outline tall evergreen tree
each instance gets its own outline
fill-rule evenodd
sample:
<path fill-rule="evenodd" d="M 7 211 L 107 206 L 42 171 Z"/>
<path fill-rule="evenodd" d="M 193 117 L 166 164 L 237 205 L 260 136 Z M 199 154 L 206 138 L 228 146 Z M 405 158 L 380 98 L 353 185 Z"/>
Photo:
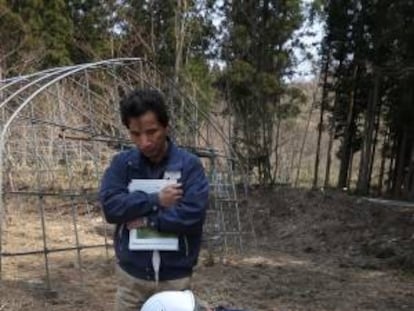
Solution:
<path fill-rule="evenodd" d="M 223 40 L 223 58 L 226 64 L 226 69 L 222 78 L 222 85 L 235 118 L 234 131 L 234 148 L 246 162 L 247 170 L 257 169 L 260 183 L 274 183 L 277 170 L 272 170 L 273 164 L 277 163 L 278 147 L 278 134 L 274 135 L 275 126 L 290 113 L 296 110 L 292 104 L 298 102 L 294 100 L 284 100 L 289 95 L 298 95 L 298 92 L 288 92 L 283 79 L 292 63 L 291 51 L 287 46 L 287 42 L 292 39 L 293 32 L 300 27 L 302 20 L 300 1 L 292 0 L 282 2 L 268 0 L 264 1 L 224 1 L 225 18 L 224 27 L 226 34 Z"/>
<path fill-rule="evenodd" d="M 110 58 L 115 56 L 115 47 L 114 45 L 115 29 L 117 21 L 117 12 L 118 6 L 115 0 L 91 0 L 87 1 L 79 0 L 66 0 L 70 16 L 73 26 L 73 39 L 70 48 L 71 60 L 76 63 L 83 63 L 100 59 Z"/>
<path fill-rule="evenodd" d="M 11 72 L 12 74 L 15 69 L 14 64 L 19 61 L 19 56 L 22 49 L 27 38 L 26 33 L 26 29 L 23 21 L 19 15 L 12 11 L 5 0 L 0 0 L 0 42 L 3 42 L 0 46 L 0 78 L 7 76 Z"/>
<path fill-rule="evenodd" d="M 126 0 L 119 3 L 118 30 L 117 40 L 119 44 L 119 55 L 141 57 L 150 61 L 164 74 L 172 79 L 176 86 L 190 96 L 194 98 L 206 108 L 212 101 L 213 92 L 209 69 L 208 57 L 211 51 L 210 47 L 214 32 L 211 12 L 214 8 L 214 1 L 206 0 L 149 1 L 131 0 Z M 183 102 L 175 102 L 174 108 L 183 109 Z M 170 98 L 174 98 L 174 94 L 171 94 Z"/>
<path fill-rule="evenodd" d="M 55 0 L 53 1 L 44 1 L 43 6 L 38 14 L 41 16 L 40 27 L 40 36 L 43 40 L 45 48 L 45 56 L 43 62 L 43 67 L 56 66 L 69 64 L 72 62 L 69 50 L 71 44 L 73 33 L 73 25 L 68 12 L 65 0 Z"/>
<path fill-rule="evenodd" d="M 414 194 L 413 139 L 411 121 L 414 117 L 412 92 L 409 86 L 412 81 L 413 71 L 410 67 L 414 59 L 412 41 L 414 22 L 414 1 L 397 1 L 389 2 L 372 0 L 368 1 L 352 0 L 354 1 L 326 1 L 325 12 L 327 20 L 325 44 L 329 43 L 332 48 L 330 67 L 333 74 L 336 107 L 334 115 L 336 127 L 336 137 L 342 140 L 339 155 L 341 165 L 338 180 L 338 186 L 348 186 L 353 170 L 353 155 L 361 150 L 358 175 L 357 190 L 361 193 L 368 193 L 373 179 L 377 146 L 381 138 L 384 142 L 382 155 L 389 157 L 390 168 L 387 184 L 395 196 L 410 192 Z M 377 187 L 382 188 L 385 159 L 381 159 L 380 183 Z M 387 133 L 387 139 L 382 139 L 378 133 Z"/>
<path fill-rule="evenodd" d="M 126 55 L 145 57 L 155 63 L 161 70 L 172 75 L 176 76 L 189 60 L 200 57 L 204 58 L 205 54 L 208 53 L 209 43 L 213 34 L 212 20 L 209 11 L 213 9 L 210 1 L 181 0 L 175 1 L 160 1 L 124 0 L 120 6 L 120 21 L 121 54 Z"/>
<path fill-rule="evenodd" d="M 31 65 L 32 69 L 47 68 L 47 67 L 67 64 L 71 62 L 70 55 L 68 49 L 70 45 L 72 34 L 72 24 L 68 14 L 66 4 L 64 0 L 51 1 L 36 0 L 32 1 L 6 1 L 6 7 L 23 21 L 26 35 L 24 42 L 20 51 L 20 60 Z"/>

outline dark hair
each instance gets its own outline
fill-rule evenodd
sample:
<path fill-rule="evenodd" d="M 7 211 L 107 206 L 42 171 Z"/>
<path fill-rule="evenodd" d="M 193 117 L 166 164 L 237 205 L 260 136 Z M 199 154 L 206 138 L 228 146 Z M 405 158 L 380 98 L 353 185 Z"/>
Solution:
<path fill-rule="evenodd" d="M 123 97 L 120 102 L 120 111 L 122 123 L 129 129 L 129 118 L 139 117 L 149 111 L 153 112 L 162 126 L 167 127 L 169 120 L 167 110 L 164 99 L 162 95 L 159 91 L 150 89 L 143 89 L 139 90 L 135 90 L 128 94 Z"/>

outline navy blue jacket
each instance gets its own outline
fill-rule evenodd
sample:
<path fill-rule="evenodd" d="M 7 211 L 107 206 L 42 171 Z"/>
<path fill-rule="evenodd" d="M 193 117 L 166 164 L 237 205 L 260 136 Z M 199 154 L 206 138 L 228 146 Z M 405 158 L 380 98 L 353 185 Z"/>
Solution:
<path fill-rule="evenodd" d="M 100 199 L 107 222 L 117 224 L 114 239 L 115 251 L 120 267 L 132 276 L 142 279 L 154 280 L 154 272 L 152 266 L 152 251 L 132 251 L 128 250 L 129 238 L 129 231 L 124 224 L 139 217 L 148 217 L 150 227 L 162 232 L 175 233 L 179 238 L 179 251 L 161 251 L 161 264 L 159 274 L 160 281 L 177 279 L 191 275 L 193 267 L 196 265 L 200 249 L 202 230 L 208 202 L 208 182 L 201 163 L 198 157 L 176 146 L 170 140 L 166 156 L 159 164 L 153 164 L 135 148 L 115 155 L 110 165 L 105 172 L 101 184 Z M 176 205 L 168 208 L 162 208 L 158 203 L 158 193 L 149 194 L 137 191 L 129 194 L 128 185 L 132 179 L 162 179 L 165 172 L 180 172 L 181 178 L 177 181 L 183 185 L 183 197 Z"/>

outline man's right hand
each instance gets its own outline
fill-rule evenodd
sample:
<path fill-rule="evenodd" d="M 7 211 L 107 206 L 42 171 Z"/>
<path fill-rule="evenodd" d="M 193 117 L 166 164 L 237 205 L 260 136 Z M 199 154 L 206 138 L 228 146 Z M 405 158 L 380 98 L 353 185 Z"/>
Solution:
<path fill-rule="evenodd" d="M 159 204 L 164 207 L 168 208 L 178 203 L 178 202 L 182 197 L 183 195 L 182 184 L 179 183 L 175 184 L 167 185 L 166 187 L 162 188 L 158 195 L 159 199 Z"/>

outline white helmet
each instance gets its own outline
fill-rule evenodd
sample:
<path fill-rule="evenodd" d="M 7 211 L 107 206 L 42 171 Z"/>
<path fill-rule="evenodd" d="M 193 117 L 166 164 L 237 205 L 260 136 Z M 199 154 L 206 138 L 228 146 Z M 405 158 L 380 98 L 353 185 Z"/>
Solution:
<path fill-rule="evenodd" d="M 193 293 L 188 290 L 183 291 L 166 291 L 157 293 L 150 297 L 144 304 L 141 309 L 141 311 L 195 311 L 195 299 Z"/>

